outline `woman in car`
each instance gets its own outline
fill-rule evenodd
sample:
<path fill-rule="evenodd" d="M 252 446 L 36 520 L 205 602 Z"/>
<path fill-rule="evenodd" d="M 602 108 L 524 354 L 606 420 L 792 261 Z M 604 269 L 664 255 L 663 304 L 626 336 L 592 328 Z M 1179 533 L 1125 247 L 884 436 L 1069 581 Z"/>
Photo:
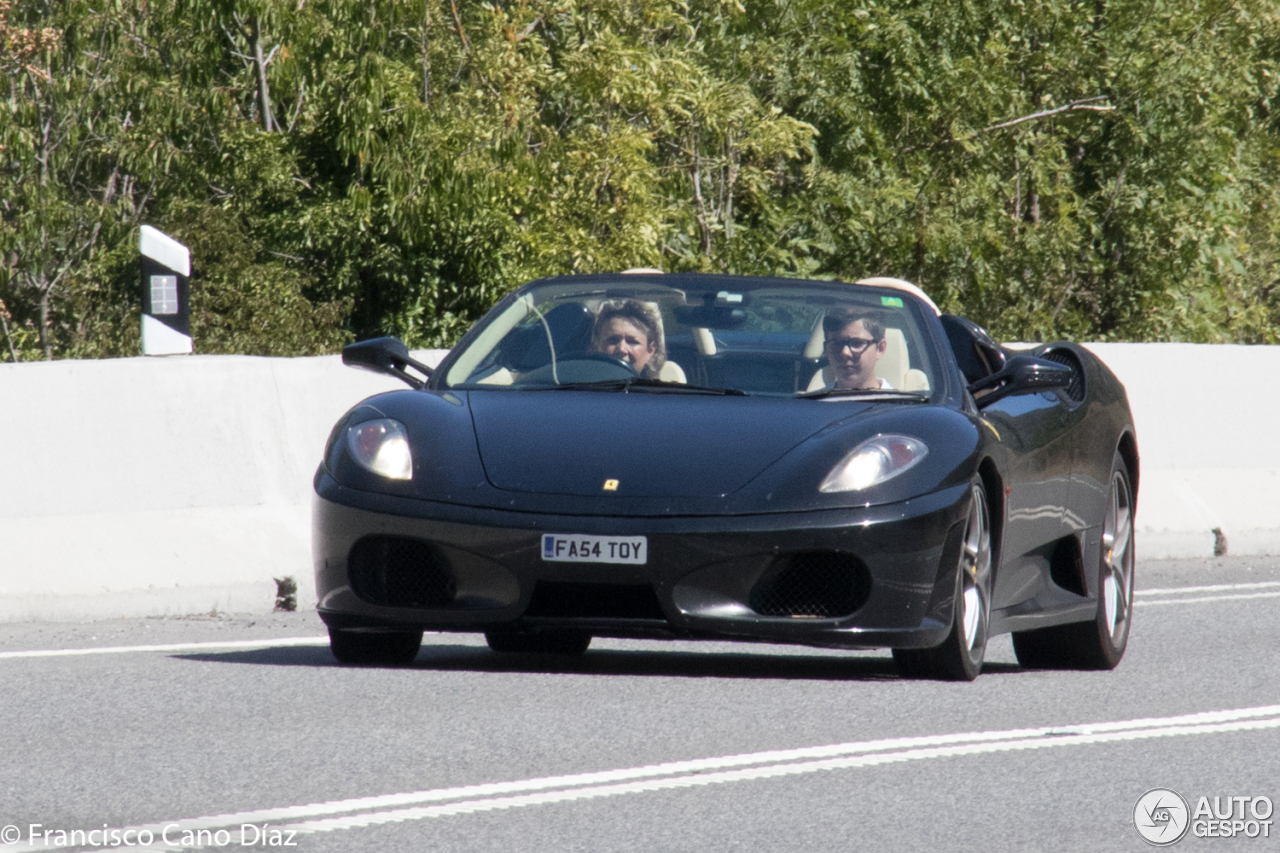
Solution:
<path fill-rule="evenodd" d="M 610 355 L 628 364 L 641 376 L 647 378 L 658 378 L 666 359 L 666 350 L 660 317 L 656 309 L 638 300 L 630 299 L 622 301 L 605 303 L 598 312 L 594 322 L 591 347 L 592 351 Z"/>

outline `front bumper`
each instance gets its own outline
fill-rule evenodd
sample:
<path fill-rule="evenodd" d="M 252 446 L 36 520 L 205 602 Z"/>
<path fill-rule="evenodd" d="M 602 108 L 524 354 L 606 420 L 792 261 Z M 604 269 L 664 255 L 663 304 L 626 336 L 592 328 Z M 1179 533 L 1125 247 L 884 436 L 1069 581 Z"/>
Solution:
<path fill-rule="evenodd" d="M 952 623 L 961 527 L 970 499 L 967 483 L 897 504 L 865 508 L 715 517 L 664 517 L 568 516 L 474 508 L 347 489 L 321 473 L 313 508 L 313 553 L 321 618 L 332 628 L 477 632 L 499 628 L 573 627 L 597 636 L 747 640 L 843 648 L 932 647 L 945 639 Z M 781 564 L 812 555 L 831 555 L 837 564 L 859 574 L 856 607 L 850 612 L 816 615 L 810 612 L 765 616 L 758 610 L 762 585 L 775 583 Z M 355 546 L 377 540 L 370 536 L 429 543 L 431 570 L 447 580 L 447 590 L 415 603 L 389 602 L 370 592 L 368 581 L 354 582 Z M 649 537 L 646 565 L 543 562 L 540 549 L 542 533 Z"/>

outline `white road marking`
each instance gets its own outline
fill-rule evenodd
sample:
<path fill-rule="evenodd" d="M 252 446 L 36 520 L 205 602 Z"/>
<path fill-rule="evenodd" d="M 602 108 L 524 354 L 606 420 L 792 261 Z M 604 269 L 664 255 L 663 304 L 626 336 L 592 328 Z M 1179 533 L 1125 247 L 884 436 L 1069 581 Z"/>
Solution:
<path fill-rule="evenodd" d="M 653 791 L 757 780 L 812 773 L 820 771 L 869 767 L 908 761 L 999 752 L 1137 740 L 1151 738 L 1280 728 L 1280 717 L 1207 726 L 1184 726 L 1095 735 L 1072 735 L 1037 740 L 1023 739 L 930 748 L 771 766 L 742 770 L 682 776 L 638 782 L 554 791 L 538 794 L 465 801 L 447 805 L 412 808 L 305 822 L 281 827 L 304 834 L 374 826 L 398 822 Z M 176 847 L 161 850 L 184 849 Z"/>
<path fill-rule="evenodd" d="M 645 792 L 757 780 L 910 761 L 1135 740 L 1280 728 L 1280 704 L 1167 717 L 1049 727 L 897 738 L 736 755 L 587 773 L 429 790 L 159 822 L 120 828 L 119 832 L 152 833 L 159 842 L 167 826 L 169 838 L 176 841 L 188 830 L 228 828 L 238 831 L 242 825 L 270 823 L 272 828 L 303 833 L 325 832 L 399 822 Z M 10 845 L 11 853 L 66 848 L 50 840 L 42 843 Z M 171 851 L 201 846 L 161 843 L 132 850 Z"/>
<path fill-rule="evenodd" d="M 327 636 L 288 638 L 166 644 L 0 652 L 0 659 L 41 658 L 87 655 L 150 652 L 196 652 L 204 650 L 295 647 L 308 646 L 326 646 L 330 642 Z M 1251 583 L 1135 590 L 1135 604 L 1146 605 L 1213 602 L 1227 600 L 1280 597 L 1280 582 L 1259 582 Z M 1152 597 L 1183 595 L 1207 592 L 1240 592 L 1263 589 L 1276 591 L 1250 594 L 1207 596 L 1156 601 L 1147 600 Z"/>
<path fill-rule="evenodd" d="M 0 659 L 37 658 L 105 654 L 116 654 L 142 652 L 179 652 L 221 649 L 254 648 L 268 648 L 329 645 L 328 636 L 305 637 L 228 641 L 86 648 L 76 649 L 38 650 L 0 652 Z"/>
<path fill-rule="evenodd" d="M 1274 598 L 1280 597 L 1280 582 L 1258 582 L 1254 583 L 1227 584 L 1135 590 L 1135 606 L 1150 606 L 1209 603 L 1211 602 Z M 1200 593 L 1226 593 L 1215 595 L 1200 595 Z"/>
<path fill-rule="evenodd" d="M 1181 587 L 1149 589 L 1139 589 L 1135 591 L 1136 597 L 1179 595 L 1212 592 L 1237 591 L 1267 589 L 1280 589 L 1280 581 L 1275 582 L 1264 582 Z"/>
<path fill-rule="evenodd" d="M 1276 592 L 1271 592 L 1247 594 L 1210 596 L 1190 598 L 1176 598 L 1157 600 L 1139 600 L 1134 603 L 1140 606 L 1150 606 L 1184 604 L 1192 604 L 1225 601 L 1232 601 L 1253 599 L 1276 598 L 1280 597 L 1280 591 Z"/>
<path fill-rule="evenodd" d="M 1135 601 L 1134 605 L 1149 607 L 1155 607 L 1159 605 L 1200 605 L 1213 601 L 1244 601 L 1249 598 L 1280 598 L 1280 592 L 1272 593 L 1254 593 L 1243 596 L 1205 596 L 1201 598 L 1162 598 L 1157 601 Z"/>

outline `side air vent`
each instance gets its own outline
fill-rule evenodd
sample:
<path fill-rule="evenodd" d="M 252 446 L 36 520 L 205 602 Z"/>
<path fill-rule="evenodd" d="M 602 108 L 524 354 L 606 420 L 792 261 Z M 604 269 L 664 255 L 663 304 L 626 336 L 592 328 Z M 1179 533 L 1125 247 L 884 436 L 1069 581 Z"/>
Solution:
<path fill-rule="evenodd" d="M 1084 579 L 1082 556 L 1079 543 L 1075 536 L 1068 536 L 1058 540 L 1050 553 L 1050 578 L 1057 586 L 1081 596 L 1087 595 Z"/>
<path fill-rule="evenodd" d="M 760 615 L 809 618 L 838 618 L 852 614 L 865 603 L 870 593 L 869 573 L 860 560 L 849 554 L 827 551 L 812 551 L 780 556 L 753 587 L 750 595 L 749 606 Z"/>
<path fill-rule="evenodd" d="M 393 607 L 420 608 L 444 607 L 452 603 L 456 595 L 456 584 L 447 561 L 437 548 L 425 541 L 405 537 L 385 536 L 369 536 L 358 541 L 349 555 L 349 577 L 352 588 L 358 597 L 372 604 Z"/>
<path fill-rule="evenodd" d="M 1071 369 L 1073 376 L 1070 384 L 1064 391 L 1065 395 L 1074 402 L 1082 402 L 1085 396 L 1083 367 L 1078 357 L 1070 351 L 1065 349 L 1054 349 L 1043 353 L 1041 357 L 1047 360 L 1055 362 Z"/>

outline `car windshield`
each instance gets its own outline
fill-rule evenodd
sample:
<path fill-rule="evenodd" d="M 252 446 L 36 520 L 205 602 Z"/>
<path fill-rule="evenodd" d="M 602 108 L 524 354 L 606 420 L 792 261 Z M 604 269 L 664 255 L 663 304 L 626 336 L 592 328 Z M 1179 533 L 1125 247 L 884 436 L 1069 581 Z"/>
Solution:
<path fill-rule="evenodd" d="M 926 307 L 904 290 L 831 282 L 703 276 L 619 275 L 548 279 L 524 286 L 491 311 L 450 357 L 440 387 L 514 391 L 565 389 L 652 391 L 662 393 L 724 393 L 828 399 L 851 396 L 926 398 L 937 385 L 937 359 L 921 326 Z"/>

